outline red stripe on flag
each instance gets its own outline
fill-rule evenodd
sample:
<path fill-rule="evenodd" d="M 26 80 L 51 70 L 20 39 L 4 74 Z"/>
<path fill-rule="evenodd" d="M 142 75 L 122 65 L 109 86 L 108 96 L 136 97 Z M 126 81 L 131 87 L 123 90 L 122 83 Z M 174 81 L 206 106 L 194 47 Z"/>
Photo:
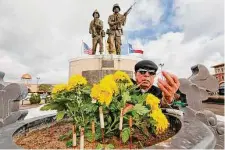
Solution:
<path fill-rule="evenodd" d="M 87 54 L 92 55 L 92 50 L 91 49 L 89 50 L 84 50 L 84 53 Z"/>
<path fill-rule="evenodd" d="M 143 50 L 133 50 L 133 53 L 138 53 L 143 54 Z"/>

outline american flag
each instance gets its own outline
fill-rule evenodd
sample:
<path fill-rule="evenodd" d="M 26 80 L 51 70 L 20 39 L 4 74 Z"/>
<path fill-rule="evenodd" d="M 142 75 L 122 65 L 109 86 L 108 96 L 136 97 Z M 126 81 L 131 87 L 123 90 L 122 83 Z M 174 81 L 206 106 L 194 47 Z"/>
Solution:
<path fill-rule="evenodd" d="M 84 41 L 83 43 L 83 47 L 85 55 L 86 54 L 92 55 L 92 50 Z"/>

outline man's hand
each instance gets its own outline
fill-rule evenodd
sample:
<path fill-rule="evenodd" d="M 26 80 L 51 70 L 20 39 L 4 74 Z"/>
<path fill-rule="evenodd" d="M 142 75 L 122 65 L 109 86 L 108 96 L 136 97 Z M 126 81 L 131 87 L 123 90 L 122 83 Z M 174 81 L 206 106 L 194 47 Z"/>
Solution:
<path fill-rule="evenodd" d="M 168 103 L 171 103 L 174 97 L 174 95 L 178 89 L 180 85 L 180 83 L 177 77 L 177 76 L 174 75 L 170 73 L 163 71 L 162 72 L 162 73 L 166 80 L 165 81 L 161 79 L 158 79 L 158 86 L 161 90 L 164 98 L 165 98 Z"/>

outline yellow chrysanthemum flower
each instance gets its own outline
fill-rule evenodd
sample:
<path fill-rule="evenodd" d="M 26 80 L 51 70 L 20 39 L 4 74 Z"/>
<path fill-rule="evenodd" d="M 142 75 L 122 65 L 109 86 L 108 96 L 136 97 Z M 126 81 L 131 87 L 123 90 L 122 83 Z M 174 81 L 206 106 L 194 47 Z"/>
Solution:
<path fill-rule="evenodd" d="M 91 97 L 96 100 L 98 100 L 100 104 L 104 104 L 105 103 L 108 107 L 111 102 L 113 97 L 113 93 L 112 89 L 107 85 L 109 84 L 105 84 L 103 83 L 101 84 L 95 84 L 91 90 Z"/>
<path fill-rule="evenodd" d="M 101 88 L 99 84 L 94 84 L 91 90 L 91 94 L 90 95 L 93 99 L 98 100 L 102 105 L 104 103 L 104 99 L 103 101 L 100 100 L 100 96 Z"/>
<path fill-rule="evenodd" d="M 65 84 L 57 84 L 59 85 L 55 85 L 52 90 L 52 94 L 55 94 L 67 89 L 67 85 Z"/>
<path fill-rule="evenodd" d="M 70 77 L 68 84 L 68 88 L 66 89 L 71 90 L 77 87 L 78 86 L 82 85 L 86 85 L 87 83 L 86 77 L 85 79 L 83 76 L 79 75 L 74 75 Z"/>
<path fill-rule="evenodd" d="M 161 109 L 156 109 L 158 110 L 154 110 L 150 113 L 150 117 L 152 117 L 156 122 L 155 126 L 156 128 L 156 134 L 160 134 L 164 132 L 168 127 L 169 125 L 168 121 L 166 117 L 162 112 Z"/>
<path fill-rule="evenodd" d="M 113 94 L 116 95 L 118 94 L 118 87 L 115 81 L 114 80 L 113 75 L 106 75 L 100 82 L 100 84 L 104 86 L 105 87 L 107 86 L 112 89 L 110 90 L 113 91 Z"/>
<path fill-rule="evenodd" d="M 159 109 L 159 105 L 160 101 L 157 97 L 152 94 L 148 94 L 146 98 L 146 104 L 149 105 L 150 105 L 152 111 L 155 110 Z"/>
<path fill-rule="evenodd" d="M 133 85 L 133 83 L 130 78 L 128 74 L 122 71 L 116 71 L 113 76 L 114 80 L 117 82 L 122 82 L 127 84 L 127 86 L 129 86 Z"/>

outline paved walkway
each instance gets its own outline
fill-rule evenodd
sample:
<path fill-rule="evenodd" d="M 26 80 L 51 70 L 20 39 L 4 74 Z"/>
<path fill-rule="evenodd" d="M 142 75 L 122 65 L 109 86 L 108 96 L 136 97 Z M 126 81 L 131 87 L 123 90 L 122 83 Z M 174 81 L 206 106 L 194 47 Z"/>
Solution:
<path fill-rule="evenodd" d="M 28 119 L 41 116 L 52 114 L 56 114 L 56 111 L 55 110 L 45 111 L 41 111 L 40 108 L 45 105 L 41 105 L 41 106 L 34 108 L 27 109 L 28 111 L 28 115 L 24 118 L 27 119 Z"/>

